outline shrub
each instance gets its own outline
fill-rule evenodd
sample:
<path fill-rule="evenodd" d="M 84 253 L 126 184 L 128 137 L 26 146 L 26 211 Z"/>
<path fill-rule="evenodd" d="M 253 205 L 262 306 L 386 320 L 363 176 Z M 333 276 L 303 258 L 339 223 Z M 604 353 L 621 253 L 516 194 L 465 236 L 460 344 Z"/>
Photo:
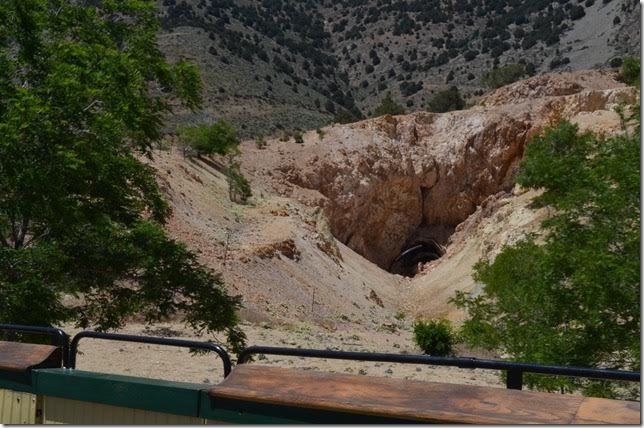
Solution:
<path fill-rule="evenodd" d="M 465 104 L 457 87 L 453 86 L 446 90 L 436 93 L 428 103 L 428 110 L 432 112 L 444 112 L 462 109 Z"/>
<path fill-rule="evenodd" d="M 303 134 L 300 132 L 296 132 L 293 137 L 294 137 L 294 139 L 295 143 L 299 144 L 303 144 L 304 142 L 303 138 Z"/>
<path fill-rule="evenodd" d="M 492 89 L 495 89 L 514 82 L 527 73 L 524 65 L 514 63 L 516 64 L 510 64 L 491 70 L 482 77 L 481 82 Z"/>
<path fill-rule="evenodd" d="M 478 52 L 474 50 L 469 50 L 465 52 L 464 57 L 467 62 L 472 61 L 478 54 Z"/>
<path fill-rule="evenodd" d="M 267 146 L 267 142 L 266 141 L 262 136 L 258 136 L 255 140 L 255 144 L 258 149 L 263 149 Z"/>
<path fill-rule="evenodd" d="M 612 59 L 611 60 L 609 63 L 610 67 L 615 68 L 620 68 L 623 63 L 623 62 L 622 58 L 617 57 Z"/>
<path fill-rule="evenodd" d="M 570 59 L 566 57 L 555 57 L 549 64 L 549 68 L 552 70 L 566 64 L 570 63 Z"/>
<path fill-rule="evenodd" d="M 209 126 L 204 124 L 188 127 L 182 127 L 178 129 L 179 134 L 189 147 L 196 151 L 198 155 L 207 154 L 217 154 L 224 155 L 234 153 L 238 150 L 239 140 L 237 139 L 234 127 L 222 119 Z"/>
<path fill-rule="evenodd" d="M 374 111 L 374 116 L 381 116 L 386 114 L 397 115 L 404 114 L 405 110 L 402 106 L 396 103 L 392 98 L 390 93 L 388 93 L 381 103 Z"/>
<path fill-rule="evenodd" d="M 639 86 L 640 82 L 640 64 L 639 60 L 632 58 L 625 58 L 623 61 L 620 73 L 621 80 L 630 85 Z"/>
<path fill-rule="evenodd" d="M 246 203 L 252 195 L 252 192 L 248 180 L 245 178 L 240 169 L 239 163 L 232 161 L 226 170 L 226 174 L 229 188 L 229 199 L 234 202 Z"/>
<path fill-rule="evenodd" d="M 402 95 L 406 97 L 410 96 L 421 90 L 423 87 L 423 83 L 421 82 L 411 82 L 403 81 L 399 86 Z"/>
<path fill-rule="evenodd" d="M 343 124 L 356 122 L 359 118 L 355 115 L 349 111 L 344 109 L 341 109 L 334 117 L 333 122 Z"/>
<path fill-rule="evenodd" d="M 327 100 L 325 103 L 325 108 L 329 113 L 334 114 L 335 114 L 336 109 L 334 104 L 331 100 Z"/>
<path fill-rule="evenodd" d="M 585 11 L 583 7 L 579 5 L 578 5 L 571 7 L 570 14 L 570 19 L 574 21 L 579 19 L 585 16 Z"/>
<path fill-rule="evenodd" d="M 457 343 L 457 339 L 450 322 L 444 319 L 434 320 L 424 321 L 420 320 L 416 321 L 413 327 L 414 339 L 415 343 L 427 354 L 434 356 L 446 356 L 452 353 L 453 346 Z"/>

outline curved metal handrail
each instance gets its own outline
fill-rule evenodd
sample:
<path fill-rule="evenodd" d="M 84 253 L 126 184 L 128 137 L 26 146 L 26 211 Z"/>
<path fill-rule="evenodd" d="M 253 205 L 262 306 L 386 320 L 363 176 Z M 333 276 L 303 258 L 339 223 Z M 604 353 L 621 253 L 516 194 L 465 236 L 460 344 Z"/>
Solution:
<path fill-rule="evenodd" d="M 206 350 L 216 352 L 222 360 L 224 368 L 224 378 L 230 374 L 232 366 L 231 360 L 225 349 L 218 345 L 213 343 L 188 340 L 148 336 L 139 336 L 116 333 L 110 333 L 91 331 L 84 331 L 75 335 L 72 340 L 69 353 L 69 363 L 68 368 L 76 369 L 76 357 L 78 350 L 78 344 L 81 339 L 85 338 L 89 338 L 130 342 L 160 345 Z"/>

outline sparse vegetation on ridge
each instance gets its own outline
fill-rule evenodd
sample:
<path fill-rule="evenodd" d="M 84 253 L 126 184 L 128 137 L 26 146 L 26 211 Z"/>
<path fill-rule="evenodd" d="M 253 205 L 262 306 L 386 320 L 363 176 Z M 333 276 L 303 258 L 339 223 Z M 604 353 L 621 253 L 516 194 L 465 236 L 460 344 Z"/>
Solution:
<path fill-rule="evenodd" d="M 205 104 L 215 116 L 224 117 L 238 129 L 241 138 L 277 134 L 276 122 L 283 123 L 289 132 L 323 126 L 342 110 L 351 112 L 354 121 L 373 112 L 387 92 L 407 110 L 422 110 L 438 85 L 446 83 L 458 86 L 465 100 L 488 88 L 480 79 L 492 68 L 530 57 L 532 72 L 547 72 L 554 57 L 553 69 L 590 68 L 579 56 L 569 56 L 572 63 L 566 64 L 567 49 L 584 50 L 585 40 L 575 40 L 568 46 L 560 45 L 567 34 L 580 26 L 591 25 L 598 18 L 587 10 L 598 7 L 591 2 L 553 2 L 545 0 L 511 2 L 495 0 L 454 2 L 397 0 L 388 2 L 366 1 L 331 2 L 319 0 L 296 1 L 290 0 L 263 2 L 257 0 L 241 3 L 231 1 L 163 0 L 161 18 L 166 32 L 161 39 L 162 47 L 174 56 L 188 56 L 199 60 L 209 96 Z M 639 48 L 639 30 L 625 17 L 638 11 L 610 6 L 614 13 L 606 30 L 607 47 L 593 50 L 596 63 L 606 63 L 617 55 L 621 57 L 636 54 Z M 197 120 L 187 113 L 186 124 Z"/>
<path fill-rule="evenodd" d="M 381 103 L 374 111 L 374 115 L 377 116 L 386 115 L 384 114 L 396 115 L 405 114 L 405 108 L 395 102 L 392 98 L 389 92 L 383 99 Z"/>
<path fill-rule="evenodd" d="M 481 82 L 490 88 L 495 89 L 514 82 L 518 80 L 526 74 L 526 67 L 522 64 L 509 64 L 492 70 L 491 70 L 482 77 Z"/>
<path fill-rule="evenodd" d="M 441 113 L 450 111 L 463 109 L 465 107 L 465 103 L 461 96 L 460 92 L 456 86 L 451 86 L 449 89 L 436 93 L 429 102 L 427 106 L 428 111 L 433 112 Z"/>

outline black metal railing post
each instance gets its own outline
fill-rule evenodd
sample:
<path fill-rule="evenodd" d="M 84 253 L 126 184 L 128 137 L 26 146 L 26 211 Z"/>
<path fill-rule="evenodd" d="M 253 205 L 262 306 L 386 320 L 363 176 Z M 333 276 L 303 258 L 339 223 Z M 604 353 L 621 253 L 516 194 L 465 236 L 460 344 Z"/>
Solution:
<path fill-rule="evenodd" d="M 68 368 L 76 369 L 76 357 L 78 350 L 78 344 L 81 339 L 89 338 L 150 344 L 179 347 L 212 351 L 218 354 L 223 363 L 224 369 L 224 378 L 230 374 L 232 367 L 231 359 L 226 351 L 220 346 L 216 344 L 208 342 L 201 342 L 189 340 L 147 336 L 138 336 L 125 334 L 88 331 L 84 331 L 75 335 L 71 342 L 69 353 L 69 363 Z"/>
<path fill-rule="evenodd" d="M 507 377 L 506 380 L 506 385 L 507 389 L 512 389 L 521 390 L 523 385 L 523 371 L 520 370 L 510 369 L 506 372 Z"/>

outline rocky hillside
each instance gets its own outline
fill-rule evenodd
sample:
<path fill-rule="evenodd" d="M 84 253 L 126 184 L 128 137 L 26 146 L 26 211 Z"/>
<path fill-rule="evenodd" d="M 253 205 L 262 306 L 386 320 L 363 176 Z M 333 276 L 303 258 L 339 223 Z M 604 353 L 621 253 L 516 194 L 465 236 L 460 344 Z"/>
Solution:
<path fill-rule="evenodd" d="M 304 134 L 304 144 L 274 139 L 261 149 L 250 140 L 242 144 L 243 171 L 252 181 L 253 196 L 248 204 L 236 204 L 229 201 L 225 174 L 218 158 L 183 158 L 181 147 L 171 144 L 153 154 L 158 179 L 174 210 L 167 227 L 170 234 L 198 252 L 202 261 L 220 273 L 231 293 L 243 295 L 242 326 L 250 344 L 343 350 L 417 354 L 421 352 L 414 344 L 411 325 L 416 317 L 448 317 L 457 321 L 464 317 L 447 302 L 456 290 L 476 291 L 478 286 L 471 277 L 473 264 L 483 257 L 494 258 L 504 244 L 516 242 L 523 234 L 534 231 L 548 214 L 546 209 L 534 210 L 530 204 L 536 193 L 514 187 L 514 169 L 530 136 L 560 118 L 572 119 L 581 129 L 610 134 L 624 131 L 616 107 L 637 100 L 638 91 L 617 81 L 611 72 L 585 71 L 539 76 L 499 89 L 468 110 L 439 114 L 418 113 L 375 118 L 348 125 L 335 125 Z M 212 366 L 212 357 L 204 354 L 191 359 L 184 350 L 125 343 L 115 352 L 101 341 L 88 341 L 78 359 L 85 369 L 144 376 L 160 373 L 173 380 L 210 383 L 221 378 L 220 366 Z M 259 356 L 262 364 L 324 371 L 505 387 L 496 372 L 444 367 L 423 367 L 386 363 Z M 441 247 L 441 258 L 417 265 L 406 277 L 388 271 L 391 260 L 408 245 L 429 240 Z M 124 333 L 190 337 L 203 341 L 174 318 L 150 327 L 134 320 L 124 329 Z M 458 348 L 456 355 L 484 358 L 502 357 L 478 349 Z M 159 354 L 150 365 L 150 352 Z M 71 324 L 64 330 L 76 332 Z"/>
<path fill-rule="evenodd" d="M 470 109 L 440 114 L 421 112 L 398 116 L 384 116 L 346 125 L 335 125 L 304 133 L 303 144 L 275 139 L 260 149 L 251 140 L 242 144 L 242 169 L 251 181 L 254 195 L 248 206 L 228 201 L 226 180 L 216 159 L 184 159 L 179 149 L 156 153 L 155 162 L 160 180 L 175 209 L 169 228 L 172 234 L 200 252 L 203 261 L 222 273 L 231 290 L 244 296 L 247 320 L 310 321 L 335 328 L 343 325 L 373 329 L 394 323 L 398 311 L 411 315 L 460 317 L 447 302 L 456 290 L 476 290 L 471 274 L 472 265 L 482 257 L 493 257 L 501 246 L 536 228 L 545 213 L 528 208 L 532 195 L 514 187 L 515 170 L 532 135 L 561 119 L 570 119 L 582 128 L 604 133 L 621 132 L 621 122 L 616 107 L 637 101 L 637 90 L 617 81 L 614 71 L 582 71 L 538 76 L 496 90 Z M 425 246 L 442 258 L 425 260 L 403 273 L 392 268 L 402 252 L 417 245 Z"/>
<path fill-rule="evenodd" d="M 338 120 L 371 115 L 376 106 L 388 92 L 409 111 L 422 110 L 435 92 L 455 84 L 470 102 L 489 89 L 480 80 L 491 68 L 520 62 L 527 75 L 560 70 L 574 70 L 618 65 L 623 56 L 638 54 L 640 7 L 636 0 L 530 0 L 447 1 L 443 0 L 344 0 L 340 1 L 318 0 L 297 1 L 289 0 L 161 0 L 160 5 L 164 32 L 160 38 L 162 48 L 171 58 L 186 57 L 198 63 L 206 86 L 205 109 L 197 114 L 184 113 L 180 120 L 193 122 L 222 117 L 234 122 L 242 136 L 273 135 L 286 131 L 313 129 L 327 124 L 339 115 Z"/>

